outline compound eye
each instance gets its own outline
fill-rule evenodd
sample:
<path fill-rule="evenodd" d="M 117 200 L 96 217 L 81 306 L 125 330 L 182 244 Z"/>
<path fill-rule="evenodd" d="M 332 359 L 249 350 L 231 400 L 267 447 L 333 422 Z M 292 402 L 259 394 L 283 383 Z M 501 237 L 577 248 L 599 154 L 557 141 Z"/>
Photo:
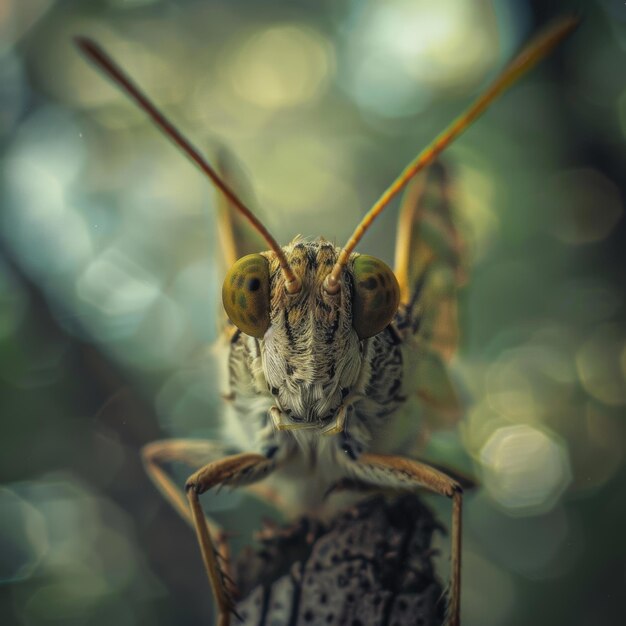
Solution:
<path fill-rule="evenodd" d="M 241 258 L 232 266 L 225 278 L 222 289 L 222 295 L 223 305 L 231 322 L 244 333 L 257 338 L 262 338 L 269 327 L 270 321 L 269 263 L 265 257 L 259 254 L 252 254 Z"/>
<path fill-rule="evenodd" d="M 353 326 L 360 339 L 366 339 L 379 333 L 391 322 L 399 306 L 400 294 L 399 284 L 392 270 L 382 261 L 374 257 L 366 255 L 359 255 L 353 263 L 354 283 L 353 308 Z"/>

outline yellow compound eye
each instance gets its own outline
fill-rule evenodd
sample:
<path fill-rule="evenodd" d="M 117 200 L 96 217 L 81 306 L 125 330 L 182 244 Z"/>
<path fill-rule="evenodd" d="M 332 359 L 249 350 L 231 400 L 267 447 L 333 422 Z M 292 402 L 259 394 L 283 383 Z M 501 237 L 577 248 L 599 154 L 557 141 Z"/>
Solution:
<path fill-rule="evenodd" d="M 262 338 L 269 327 L 270 323 L 269 265 L 267 259 L 259 254 L 252 254 L 241 258 L 230 269 L 223 283 L 222 292 L 223 305 L 229 318 L 242 332 L 257 338 Z"/>
<path fill-rule="evenodd" d="M 391 322 L 398 308 L 400 297 L 400 291 L 398 282 L 392 270 L 382 261 L 374 257 L 366 255 L 359 255 L 353 263 L 353 271 L 355 280 L 353 302 L 353 326 L 360 339 L 369 338 L 379 333 Z"/>

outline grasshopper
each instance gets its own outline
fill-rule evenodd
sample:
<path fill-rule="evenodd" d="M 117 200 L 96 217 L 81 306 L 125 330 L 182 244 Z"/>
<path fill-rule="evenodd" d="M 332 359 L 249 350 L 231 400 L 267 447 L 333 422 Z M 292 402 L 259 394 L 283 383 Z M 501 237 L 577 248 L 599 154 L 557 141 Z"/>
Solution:
<path fill-rule="evenodd" d="M 234 455 L 220 442 L 193 440 L 164 440 L 147 445 L 142 451 L 146 470 L 166 499 L 194 526 L 216 605 L 218 625 L 227 626 L 235 609 L 226 542 L 219 526 L 204 514 L 199 496 L 218 485 L 246 486 L 277 500 L 288 491 L 298 504 L 292 511 L 316 511 L 329 491 L 353 487 L 408 491 L 427 490 L 452 499 L 451 544 L 451 578 L 447 622 L 452 626 L 460 624 L 462 487 L 459 481 L 441 469 L 402 455 L 419 436 L 419 420 L 406 420 L 407 399 L 418 395 L 427 402 L 432 397 L 426 380 L 420 380 L 418 363 L 426 359 L 447 382 L 445 358 L 454 348 L 455 289 L 460 281 L 458 259 L 459 240 L 444 195 L 427 210 L 417 187 L 410 187 L 399 217 L 395 271 L 378 258 L 353 252 L 365 232 L 407 183 L 428 166 L 503 92 L 546 55 L 577 26 L 577 18 L 562 18 L 530 42 L 468 109 L 411 162 L 364 217 L 342 249 L 322 238 L 308 241 L 298 237 L 282 248 L 233 190 L 226 174 L 219 174 L 99 46 L 86 37 L 75 40 L 82 52 L 120 86 L 212 181 L 224 198 L 218 218 L 228 266 L 221 295 L 227 319 L 222 340 L 228 387 L 224 409 L 226 431 L 238 444 Z M 182 462 L 197 468 L 181 491 L 163 468 L 168 462 Z M 445 188 L 445 172 L 435 165 L 427 173 L 441 189 Z M 259 234 L 270 250 L 258 251 L 250 233 Z M 390 443 L 390 433 L 401 428 L 402 438 Z M 438 246 L 428 236 L 429 228 L 437 230 Z M 261 481 L 273 483 L 273 490 L 261 489 Z M 447 252 L 441 253 L 441 239 L 447 243 Z"/>

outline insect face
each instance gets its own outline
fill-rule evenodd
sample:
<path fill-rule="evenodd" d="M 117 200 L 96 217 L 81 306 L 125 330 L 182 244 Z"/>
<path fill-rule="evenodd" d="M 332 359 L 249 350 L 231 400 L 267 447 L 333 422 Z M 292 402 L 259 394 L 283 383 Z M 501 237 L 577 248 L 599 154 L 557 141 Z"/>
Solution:
<path fill-rule="evenodd" d="M 302 286 L 298 293 L 290 294 L 286 291 L 284 278 L 279 269 L 277 260 L 270 257 L 271 311 L 271 326 L 264 338 L 264 352 L 263 367 L 265 376 L 281 410 L 293 422 L 321 422 L 333 416 L 342 399 L 342 390 L 354 385 L 361 363 L 360 341 L 352 324 L 353 299 L 352 294 L 353 277 L 346 272 L 341 290 L 335 294 L 329 294 L 324 288 L 323 282 L 336 260 L 339 250 L 330 243 L 323 240 L 304 242 L 297 239 L 284 249 L 288 259 Z"/>
<path fill-rule="evenodd" d="M 343 274 L 340 289 L 335 293 L 328 293 L 324 282 L 338 259 L 341 249 L 322 239 L 306 243 L 297 238 L 282 250 L 301 288 L 295 293 L 289 293 L 279 261 L 273 252 L 249 255 L 236 262 L 227 275 L 223 287 L 223 303 L 230 320 L 244 333 L 263 340 L 262 347 L 264 376 L 281 410 L 292 422 L 325 423 L 335 414 L 348 390 L 354 385 L 362 364 L 361 341 L 379 333 L 391 322 L 399 305 L 399 287 L 393 271 L 383 262 L 368 255 L 353 255 Z"/>

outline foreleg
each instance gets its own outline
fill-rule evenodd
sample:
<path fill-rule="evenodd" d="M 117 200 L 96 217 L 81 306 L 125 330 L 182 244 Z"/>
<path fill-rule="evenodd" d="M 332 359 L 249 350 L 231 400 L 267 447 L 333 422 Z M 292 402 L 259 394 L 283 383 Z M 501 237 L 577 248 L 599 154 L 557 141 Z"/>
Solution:
<path fill-rule="evenodd" d="M 227 626 L 230 622 L 230 615 L 234 610 L 234 603 L 216 555 L 216 550 L 212 539 L 209 525 L 200 504 L 199 496 L 213 487 L 220 485 L 238 486 L 255 482 L 264 478 L 276 468 L 276 461 L 255 453 L 241 453 L 210 463 L 193 474 L 187 481 L 185 487 L 196 533 L 209 581 L 216 601 L 218 612 L 218 626 Z"/>

